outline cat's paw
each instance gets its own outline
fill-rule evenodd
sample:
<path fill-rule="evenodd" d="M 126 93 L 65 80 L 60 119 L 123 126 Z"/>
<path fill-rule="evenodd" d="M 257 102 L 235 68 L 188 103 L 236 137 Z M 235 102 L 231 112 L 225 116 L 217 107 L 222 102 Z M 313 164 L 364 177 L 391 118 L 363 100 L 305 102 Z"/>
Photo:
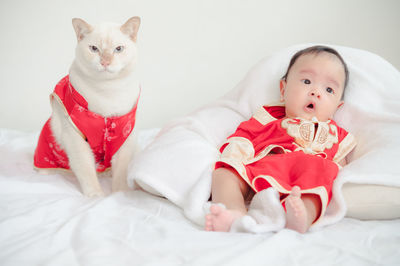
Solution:
<path fill-rule="evenodd" d="M 105 194 L 104 193 L 102 190 L 103 189 L 85 189 L 84 191 L 83 189 L 83 194 L 88 197 L 104 197 Z"/>
<path fill-rule="evenodd" d="M 129 186 L 128 186 L 127 182 L 113 182 L 112 187 L 112 192 L 125 191 L 129 190 Z"/>

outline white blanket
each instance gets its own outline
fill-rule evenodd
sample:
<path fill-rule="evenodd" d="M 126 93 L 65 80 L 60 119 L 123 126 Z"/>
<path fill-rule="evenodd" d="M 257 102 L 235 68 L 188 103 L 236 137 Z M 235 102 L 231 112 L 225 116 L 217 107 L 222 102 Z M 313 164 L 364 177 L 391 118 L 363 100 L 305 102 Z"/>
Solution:
<path fill-rule="evenodd" d="M 195 265 L 245 265 L 260 266 L 268 264 L 285 266 L 302 265 L 363 265 L 400 265 L 400 255 L 398 249 L 400 242 L 400 219 L 384 221 L 363 221 L 347 218 L 336 224 L 317 231 L 300 234 L 291 230 L 284 229 L 276 233 L 254 234 L 206 232 L 203 228 L 192 223 L 183 215 L 183 210 L 166 199 L 139 190 L 109 194 L 105 197 L 89 199 L 81 194 L 79 184 L 74 177 L 62 175 L 41 175 L 33 170 L 33 154 L 39 132 L 29 134 L 0 128 L 0 266 L 96 266 Z M 154 130 L 139 133 L 141 144 L 153 138 Z M 110 192 L 111 188 L 111 179 L 101 177 L 101 184 L 104 190 Z"/>
<path fill-rule="evenodd" d="M 259 62 L 232 91 L 217 101 L 206 106 L 165 126 L 157 137 L 131 164 L 129 179 L 131 186 L 137 184 L 148 191 L 166 197 L 184 210 L 185 216 L 200 225 L 204 223 L 204 204 L 210 199 L 211 173 L 215 162 L 219 154 L 218 149 L 227 136 L 231 134 L 241 121 L 249 119 L 257 108 L 267 103 L 279 100 L 279 80 L 284 74 L 291 56 L 297 51 L 309 45 L 300 45 L 283 50 Z M 333 197 L 325 215 L 318 226 L 328 225 L 338 221 L 344 217 L 346 209 L 341 189 L 345 182 L 400 186 L 400 165 L 399 161 L 400 137 L 400 73 L 386 61 L 377 55 L 361 50 L 336 46 L 332 46 L 339 51 L 348 65 L 350 73 L 350 79 L 345 96 L 345 105 L 337 112 L 335 119 L 338 124 L 353 134 L 358 141 L 358 145 L 352 154 L 348 156 L 348 164 L 339 174 L 333 188 Z M 253 218 L 248 224 L 253 224 L 257 219 Z M 280 214 L 277 210 L 272 216 Z M 272 221 L 266 217 L 265 221 Z M 260 231 L 256 229 L 248 231 Z"/>

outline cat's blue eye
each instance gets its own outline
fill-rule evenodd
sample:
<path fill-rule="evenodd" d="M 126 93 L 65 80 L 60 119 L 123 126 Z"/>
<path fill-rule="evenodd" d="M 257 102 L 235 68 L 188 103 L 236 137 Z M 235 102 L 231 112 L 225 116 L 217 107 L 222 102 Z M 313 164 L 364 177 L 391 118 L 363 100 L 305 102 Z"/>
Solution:
<path fill-rule="evenodd" d="M 97 51 L 98 53 L 98 48 L 96 46 L 90 45 L 89 48 L 91 51 L 96 53 Z"/>
<path fill-rule="evenodd" d="M 119 46 L 115 48 L 115 52 L 119 53 L 123 51 L 124 50 L 124 46 Z"/>
<path fill-rule="evenodd" d="M 334 90 L 332 88 L 328 87 L 327 86 L 326 90 L 328 93 L 333 94 L 334 92 Z"/>
<path fill-rule="evenodd" d="M 309 85 L 307 84 L 311 84 L 311 81 L 308 79 L 303 79 L 302 81 L 303 83 Z"/>

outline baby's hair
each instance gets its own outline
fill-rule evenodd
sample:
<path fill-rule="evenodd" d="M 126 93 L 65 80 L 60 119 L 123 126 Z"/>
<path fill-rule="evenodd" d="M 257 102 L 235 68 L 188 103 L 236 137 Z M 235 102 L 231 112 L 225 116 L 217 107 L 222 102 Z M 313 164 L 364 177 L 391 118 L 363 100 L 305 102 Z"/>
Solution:
<path fill-rule="evenodd" d="M 341 56 L 335 49 L 325 46 L 319 45 L 315 45 L 317 46 L 312 46 L 299 51 L 295 54 L 293 56 L 290 61 L 289 65 L 285 74 L 282 78 L 282 80 L 286 80 L 288 76 L 290 70 L 298 58 L 302 56 L 302 55 L 313 54 L 319 54 L 323 52 L 329 53 L 335 55 L 341 62 L 344 68 L 345 74 L 345 78 L 344 89 L 345 89 L 348 83 L 349 77 L 349 72 L 347 66 L 345 62 Z M 344 92 L 343 90 L 342 98 L 343 98 Z"/>

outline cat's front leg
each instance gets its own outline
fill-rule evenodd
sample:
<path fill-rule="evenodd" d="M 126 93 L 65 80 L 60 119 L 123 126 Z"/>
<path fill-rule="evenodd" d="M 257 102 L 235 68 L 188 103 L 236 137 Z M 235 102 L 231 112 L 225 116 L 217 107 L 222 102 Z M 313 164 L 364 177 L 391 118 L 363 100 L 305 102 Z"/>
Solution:
<path fill-rule="evenodd" d="M 135 130 L 133 130 L 129 137 L 128 137 L 124 143 L 120 148 L 114 155 L 112 159 L 112 191 L 114 192 L 121 191 L 125 191 L 129 189 L 127 181 L 128 167 L 129 164 L 132 159 L 139 150 L 139 144 L 138 146 Z"/>
<path fill-rule="evenodd" d="M 54 136 L 59 144 L 65 151 L 68 157 L 70 169 L 74 172 L 81 187 L 83 194 L 89 197 L 100 196 L 105 196 L 99 182 L 96 172 L 94 155 L 89 145 L 79 133 L 70 120 L 68 115 L 62 106 L 56 99 L 52 99 L 52 107 L 53 111 L 51 121 L 51 126 Z"/>

